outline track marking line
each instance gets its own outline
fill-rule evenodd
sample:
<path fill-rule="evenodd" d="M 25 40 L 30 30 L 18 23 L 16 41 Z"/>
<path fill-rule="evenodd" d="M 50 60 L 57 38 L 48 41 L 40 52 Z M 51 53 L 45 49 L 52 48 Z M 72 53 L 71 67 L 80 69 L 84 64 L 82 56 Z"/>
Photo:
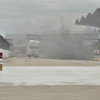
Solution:
<path fill-rule="evenodd" d="M 16 57 L 12 57 L 14 58 L 8 60 L 3 63 L 5 63 L 13 61 Z"/>

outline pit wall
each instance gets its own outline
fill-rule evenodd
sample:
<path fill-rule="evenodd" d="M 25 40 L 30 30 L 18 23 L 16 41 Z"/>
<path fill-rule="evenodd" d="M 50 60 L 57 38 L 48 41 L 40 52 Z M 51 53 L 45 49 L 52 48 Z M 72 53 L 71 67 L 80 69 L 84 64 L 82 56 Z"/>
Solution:
<path fill-rule="evenodd" d="M 4 53 L 3 54 L 3 58 L 5 58 L 14 56 L 14 51 L 4 50 L 5 49 L 0 49 L 0 52 Z"/>

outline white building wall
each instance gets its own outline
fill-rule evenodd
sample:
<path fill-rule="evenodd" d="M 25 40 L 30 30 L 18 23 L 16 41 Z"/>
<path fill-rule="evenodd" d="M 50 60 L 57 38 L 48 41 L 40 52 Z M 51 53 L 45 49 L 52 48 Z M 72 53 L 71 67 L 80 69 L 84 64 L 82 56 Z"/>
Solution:
<path fill-rule="evenodd" d="M 3 58 L 5 58 L 9 57 L 14 56 L 14 51 L 12 51 L 0 49 L 0 52 L 4 53 L 3 54 Z"/>

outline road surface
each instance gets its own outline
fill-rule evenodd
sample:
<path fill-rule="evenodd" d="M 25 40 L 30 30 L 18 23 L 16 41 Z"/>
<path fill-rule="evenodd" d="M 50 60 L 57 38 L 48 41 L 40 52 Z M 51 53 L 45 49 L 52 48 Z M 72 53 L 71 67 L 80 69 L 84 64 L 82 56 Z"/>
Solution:
<path fill-rule="evenodd" d="M 93 61 L 79 60 L 69 60 L 55 59 L 46 59 L 31 57 L 12 57 L 14 58 L 10 58 L 4 59 L 4 66 L 100 66 L 100 61 Z"/>
<path fill-rule="evenodd" d="M 15 58 L 10 58 L 4 59 L 4 66 L 2 71 L 0 71 L 0 100 L 100 100 L 100 62 L 98 61 L 71 60 L 45 59 L 32 58 L 18 57 L 13 57 Z"/>
<path fill-rule="evenodd" d="M 3 71 L 0 72 L 0 84 L 1 86 L 6 85 L 17 86 L 21 85 L 19 86 L 40 85 L 100 85 L 100 67 L 97 66 L 93 67 L 72 67 L 74 66 L 70 67 L 70 66 L 65 67 L 61 66 L 57 67 L 47 67 L 49 66 L 41 67 L 32 67 L 28 66 L 24 67 L 17 67 L 11 66 L 13 67 L 5 67 L 4 66 Z"/>

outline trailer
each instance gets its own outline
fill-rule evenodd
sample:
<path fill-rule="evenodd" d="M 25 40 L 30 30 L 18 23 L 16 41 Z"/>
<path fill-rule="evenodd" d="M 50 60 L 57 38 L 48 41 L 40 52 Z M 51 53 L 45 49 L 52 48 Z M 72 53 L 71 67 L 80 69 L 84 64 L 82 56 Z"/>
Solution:
<path fill-rule="evenodd" d="M 34 56 L 35 57 L 39 57 L 39 45 L 40 41 L 35 40 L 31 40 L 30 39 L 29 44 L 27 48 L 27 56 L 29 57 Z"/>

